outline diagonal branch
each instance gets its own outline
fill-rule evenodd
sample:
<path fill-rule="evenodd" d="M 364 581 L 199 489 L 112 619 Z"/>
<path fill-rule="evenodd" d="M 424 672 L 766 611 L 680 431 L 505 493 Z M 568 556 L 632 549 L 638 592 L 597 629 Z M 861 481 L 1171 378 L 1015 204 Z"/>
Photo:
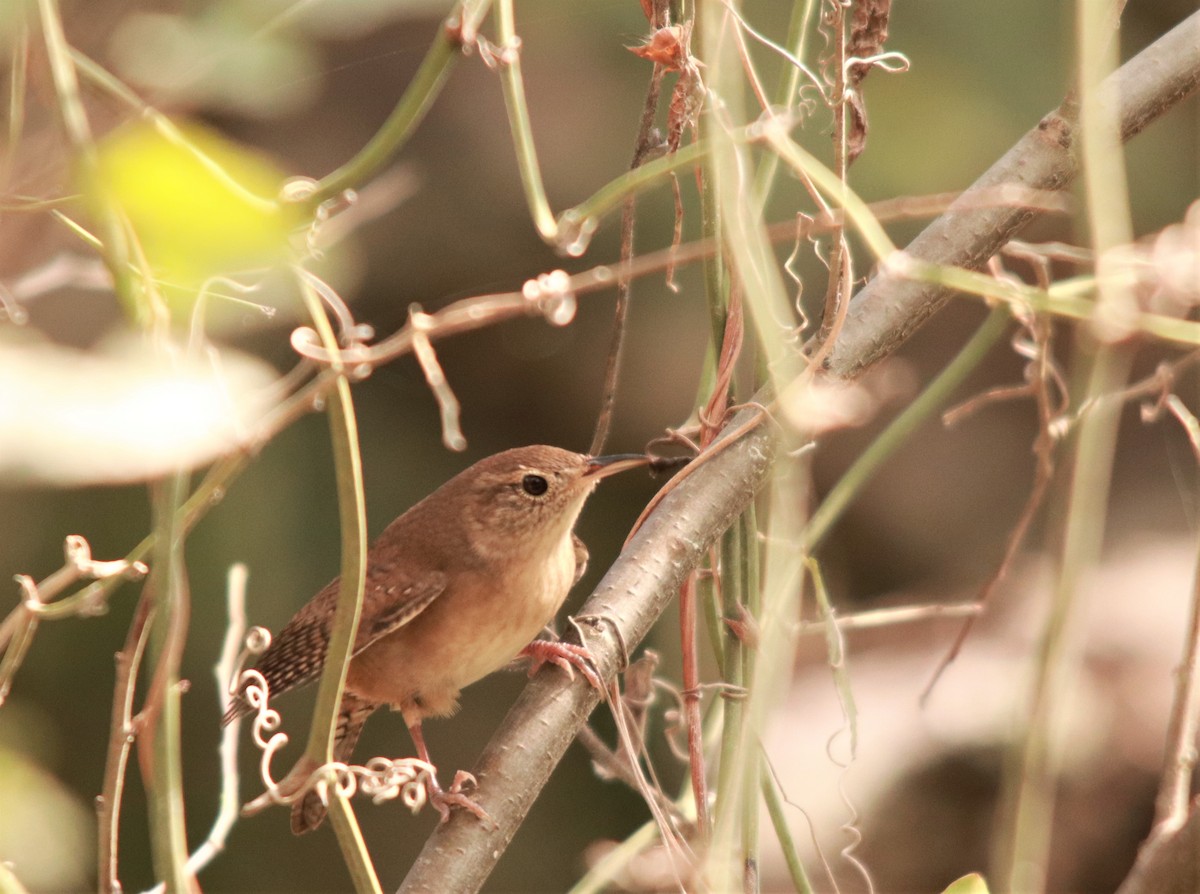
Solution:
<path fill-rule="evenodd" d="M 981 208 L 975 199 L 979 190 L 992 189 L 1002 184 L 1016 184 L 1033 189 L 1058 190 L 1065 188 L 1080 170 L 1075 145 L 1076 99 L 1069 95 L 1058 108 L 1046 116 L 972 185 L 949 210 L 932 223 L 907 247 L 905 252 L 932 263 L 978 269 L 1038 213 L 1026 208 Z M 840 378 L 853 378 L 894 351 L 949 300 L 953 292 L 937 284 L 902 279 L 886 274 L 875 277 L 852 301 L 845 327 L 827 363 L 828 371 Z M 1128 140 L 1200 87 L 1200 15 L 1198 11 L 1130 60 L 1108 78 L 1099 90 L 1120 97 L 1119 119 L 1122 141 Z"/>

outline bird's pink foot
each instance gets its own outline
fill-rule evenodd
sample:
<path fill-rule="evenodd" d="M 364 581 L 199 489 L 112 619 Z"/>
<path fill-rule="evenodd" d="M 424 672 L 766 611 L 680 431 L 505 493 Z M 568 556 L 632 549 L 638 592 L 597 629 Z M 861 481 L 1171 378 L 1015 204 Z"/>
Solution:
<path fill-rule="evenodd" d="M 542 665 L 548 662 L 562 668 L 573 681 L 574 670 L 578 670 L 594 689 L 603 690 L 603 684 L 593 662 L 590 652 L 584 647 L 558 641 L 537 639 L 526 646 L 520 654 L 533 659 L 528 675 L 533 676 Z"/>
<path fill-rule="evenodd" d="M 427 777 L 426 782 L 429 802 L 441 815 L 440 823 L 448 822 L 452 808 L 457 807 L 467 810 L 483 822 L 496 825 L 489 814 L 476 802 L 464 793 L 465 789 L 477 787 L 477 782 L 473 774 L 459 769 L 449 790 L 443 790 L 438 783 L 436 777 L 432 773 Z"/>

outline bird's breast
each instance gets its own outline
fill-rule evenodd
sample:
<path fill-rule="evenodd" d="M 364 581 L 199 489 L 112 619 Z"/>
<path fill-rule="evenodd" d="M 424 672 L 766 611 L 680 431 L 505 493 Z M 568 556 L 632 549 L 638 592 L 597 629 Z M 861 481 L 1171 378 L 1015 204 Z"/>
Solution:
<path fill-rule="evenodd" d="M 549 550 L 542 550 L 540 556 L 511 556 L 505 561 L 459 571 L 447 583 L 446 590 L 410 622 L 365 650 L 352 665 L 348 684 L 363 697 L 402 706 L 424 705 L 426 714 L 443 714 L 453 709 L 458 690 L 507 665 L 549 623 L 563 603 L 574 581 L 576 562 L 575 549 L 569 532 Z"/>
<path fill-rule="evenodd" d="M 467 594 L 461 599 L 463 624 L 471 629 L 487 631 L 488 635 L 474 654 L 467 656 L 459 670 L 460 686 L 465 686 L 508 664 L 552 620 L 564 601 L 574 581 L 576 559 L 572 541 L 567 535 L 550 554 L 537 561 L 514 561 L 474 587 L 476 595 Z"/>

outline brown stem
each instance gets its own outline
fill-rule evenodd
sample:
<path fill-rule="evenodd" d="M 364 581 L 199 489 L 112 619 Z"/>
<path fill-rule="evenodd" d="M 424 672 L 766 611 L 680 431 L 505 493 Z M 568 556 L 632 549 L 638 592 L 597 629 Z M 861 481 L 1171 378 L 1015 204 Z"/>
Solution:
<path fill-rule="evenodd" d="M 603 395 L 592 442 L 589 449 L 591 455 L 601 455 L 610 432 L 625 336 L 626 322 L 632 287 L 632 276 L 622 276 L 618 282 L 618 291 L 614 314 L 612 336 L 606 363 Z M 636 169 L 644 162 L 653 146 L 652 138 L 665 70 L 661 65 L 655 64 L 647 91 L 630 170 Z M 625 199 L 622 210 L 620 249 L 621 264 L 627 264 L 633 258 L 636 215 L 636 194 L 631 194 Z"/>
<path fill-rule="evenodd" d="M 113 894 L 122 890 L 119 879 L 119 824 L 126 769 L 134 738 L 132 708 L 138 672 L 146 644 L 152 601 L 147 584 L 138 603 L 122 649 L 116 656 L 116 671 L 108 748 L 101 796 L 96 801 L 98 817 L 98 878 L 100 894 Z"/>

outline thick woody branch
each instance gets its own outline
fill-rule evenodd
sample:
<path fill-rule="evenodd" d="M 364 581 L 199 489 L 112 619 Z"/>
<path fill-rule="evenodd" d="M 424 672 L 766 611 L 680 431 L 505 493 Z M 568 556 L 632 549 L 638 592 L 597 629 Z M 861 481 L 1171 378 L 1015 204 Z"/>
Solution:
<path fill-rule="evenodd" d="M 1008 183 L 1039 190 L 1061 190 L 1078 174 L 1079 161 L 1075 148 L 1076 101 L 1070 96 L 1058 108 L 1046 116 L 971 186 L 949 210 L 934 221 L 904 250 L 911 255 L 936 264 L 978 269 L 1038 214 L 1035 210 L 1017 207 L 981 207 L 976 200 L 979 193 Z M 890 354 L 951 298 L 952 291 L 942 286 L 883 274 L 876 277 L 852 300 L 847 320 L 826 366 L 838 378 L 852 378 Z M 1200 87 L 1200 12 L 1193 14 L 1117 70 L 1102 84 L 1101 91 L 1119 97 L 1121 134 L 1126 141 Z"/>
<path fill-rule="evenodd" d="M 1155 832 L 1143 846 L 1132 871 L 1118 890 L 1117 894 L 1190 894 L 1200 889 L 1200 814 L 1193 802 L 1191 813 L 1183 826 L 1173 830 Z"/>
<path fill-rule="evenodd" d="M 583 614 L 608 619 L 588 641 L 603 676 L 609 680 L 619 668 L 623 650 L 636 647 L 715 539 L 745 509 L 768 474 L 772 449 L 768 427 L 761 424 L 687 478 L 652 512 L 584 607 Z M 477 799 L 497 823 L 494 829 L 459 811 L 432 834 L 399 892 L 478 891 L 506 847 L 555 766 L 600 699 L 580 678 L 568 686 L 559 673 L 543 672 L 531 681 L 480 759 L 477 774 L 481 785 Z M 1003 183 L 1021 184 L 1034 189 L 1063 189 L 1078 171 L 1072 152 L 1074 107 L 1070 99 L 1024 137 L 907 248 L 911 254 L 941 264 L 978 268 L 1036 214 L 1028 209 L 983 207 L 978 198 Z M 852 377 L 892 352 L 948 300 L 951 292 L 936 286 L 880 275 L 858 295 L 827 365 L 833 376 Z M 1114 73 L 1108 86 L 1120 97 L 1122 137 L 1128 139 L 1195 90 L 1200 81 L 1200 16 L 1197 12 Z M 752 417 L 744 413 L 727 430 L 735 430 Z"/>
<path fill-rule="evenodd" d="M 635 649 L 677 592 L 683 580 L 717 538 L 747 506 L 768 474 L 773 453 L 769 425 L 762 423 L 709 459 L 671 491 L 642 525 L 582 609 L 579 621 L 602 677 L 610 680 L 622 667 L 625 649 Z M 399 891 L 406 893 L 476 890 L 482 885 L 568 746 L 599 701 L 599 693 L 580 678 L 567 686 L 561 673 L 541 672 L 533 678 L 482 755 L 475 771 L 481 785 L 476 799 L 497 823 L 495 829 L 458 810 L 432 834 Z M 726 431 L 737 431 L 760 412 L 752 408 L 735 417 Z M 604 619 L 592 625 L 588 618 Z"/>

